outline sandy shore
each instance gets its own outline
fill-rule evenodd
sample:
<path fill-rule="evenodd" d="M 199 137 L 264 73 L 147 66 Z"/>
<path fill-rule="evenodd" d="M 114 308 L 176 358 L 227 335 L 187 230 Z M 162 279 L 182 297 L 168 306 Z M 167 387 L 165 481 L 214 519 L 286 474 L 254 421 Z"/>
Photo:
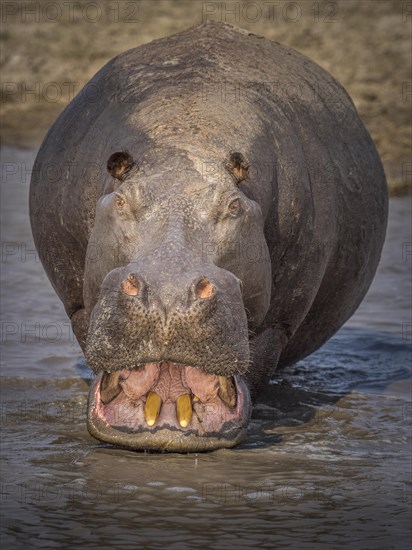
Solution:
<path fill-rule="evenodd" d="M 336 77 L 350 94 L 381 155 L 392 194 L 410 192 L 412 178 L 410 113 L 412 93 L 411 73 L 411 39 L 412 10 L 410 3 L 381 0 L 318 2 L 302 0 L 295 2 L 278 0 L 271 2 L 209 2 L 178 0 L 76 2 L 59 0 L 30 2 L 1 2 L 1 31 L 2 95 L 1 128 L 2 145 L 37 148 L 51 124 L 75 93 L 111 58 L 122 51 L 179 31 L 208 19 L 212 19 L 234 24 L 290 46 L 310 57 Z"/>

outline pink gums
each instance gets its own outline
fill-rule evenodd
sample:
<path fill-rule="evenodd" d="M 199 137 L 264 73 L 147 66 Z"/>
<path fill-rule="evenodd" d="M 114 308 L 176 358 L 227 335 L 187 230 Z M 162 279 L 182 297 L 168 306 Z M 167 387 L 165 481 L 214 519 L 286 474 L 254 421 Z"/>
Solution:
<path fill-rule="evenodd" d="M 102 375 L 97 376 L 92 389 L 94 405 L 94 414 L 107 425 L 118 429 L 136 432 L 147 430 L 158 430 L 162 428 L 193 431 L 200 436 L 220 432 L 225 424 L 236 425 L 244 422 L 243 408 L 245 404 L 245 394 L 247 390 L 244 386 L 244 382 L 236 377 L 237 404 L 232 410 L 218 397 L 219 383 L 219 377 L 202 371 L 193 367 L 179 365 L 172 363 L 155 364 L 151 363 L 132 371 L 125 370 L 120 371 L 119 382 L 123 390 L 114 400 L 107 404 L 103 404 L 100 398 L 100 385 Z M 192 418 L 188 427 L 184 429 L 179 425 L 176 414 L 176 399 L 183 394 L 189 394 L 197 397 L 192 401 L 193 413 Z M 144 409 L 147 393 L 154 390 L 162 399 L 162 404 L 159 416 L 156 423 L 152 428 L 148 427 L 144 414 Z"/>

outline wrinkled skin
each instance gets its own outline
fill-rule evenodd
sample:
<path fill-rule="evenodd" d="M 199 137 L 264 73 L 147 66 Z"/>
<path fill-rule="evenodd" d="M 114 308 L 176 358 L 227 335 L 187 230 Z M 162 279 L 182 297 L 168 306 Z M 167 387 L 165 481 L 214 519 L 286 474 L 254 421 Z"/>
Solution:
<path fill-rule="evenodd" d="M 89 392 L 88 429 L 98 439 L 137 449 L 195 451 L 235 446 L 245 435 L 253 399 L 278 367 L 286 366 L 318 348 L 353 314 L 369 287 L 379 260 L 385 233 L 387 213 L 386 181 L 377 152 L 345 91 L 324 70 L 292 50 L 228 25 L 209 23 L 129 51 L 110 61 L 89 83 L 99 94 L 80 93 L 60 116 L 47 135 L 36 160 L 30 191 L 30 210 L 33 234 L 43 265 L 72 322 L 74 332 L 96 377 Z M 47 176 L 50 163 L 61 167 L 57 181 Z"/>

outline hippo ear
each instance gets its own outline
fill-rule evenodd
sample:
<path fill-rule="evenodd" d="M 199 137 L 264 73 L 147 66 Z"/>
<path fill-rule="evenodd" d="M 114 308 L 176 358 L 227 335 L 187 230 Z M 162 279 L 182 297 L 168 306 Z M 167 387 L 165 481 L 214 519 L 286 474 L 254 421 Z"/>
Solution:
<path fill-rule="evenodd" d="M 228 160 L 224 163 L 226 168 L 235 178 L 237 184 L 249 177 L 249 170 L 250 166 L 241 153 L 237 152 L 231 152 Z"/>
<path fill-rule="evenodd" d="M 131 155 L 125 151 L 120 151 L 112 154 L 109 158 L 107 162 L 107 169 L 111 176 L 117 180 L 123 181 L 132 168 L 136 166 Z"/>

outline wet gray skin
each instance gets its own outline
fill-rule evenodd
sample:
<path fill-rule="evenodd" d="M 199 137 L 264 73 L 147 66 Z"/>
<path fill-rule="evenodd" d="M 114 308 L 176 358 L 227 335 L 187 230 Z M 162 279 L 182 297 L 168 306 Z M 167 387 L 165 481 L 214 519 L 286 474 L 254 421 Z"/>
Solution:
<path fill-rule="evenodd" d="M 349 97 L 339 84 L 322 69 L 295 51 L 227 25 L 210 23 L 126 52 L 109 62 L 87 85 L 100 92 L 91 101 L 89 93 L 80 93 L 63 112 L 49 132 L 36 158 L 30 192 L 31 227 L 41 260 L 72 321 L 73 330 L 96 377 L 89 394 L 88 431 L 99 439 L 137 449 L 193 451 L 235 446 L 243 437 L 250 417 L 251 402 L 277 369 L 311 353 L 331 337 L 356 309 L 370 285 L 378 263 L 385 234 L 387 211 L 386 181 L 378 154 Z M 58 181 L 47 176 L 50 163 L 60 166 Z M 226 94 L 228 83 L 238 90 L 235 100 Z"/>

